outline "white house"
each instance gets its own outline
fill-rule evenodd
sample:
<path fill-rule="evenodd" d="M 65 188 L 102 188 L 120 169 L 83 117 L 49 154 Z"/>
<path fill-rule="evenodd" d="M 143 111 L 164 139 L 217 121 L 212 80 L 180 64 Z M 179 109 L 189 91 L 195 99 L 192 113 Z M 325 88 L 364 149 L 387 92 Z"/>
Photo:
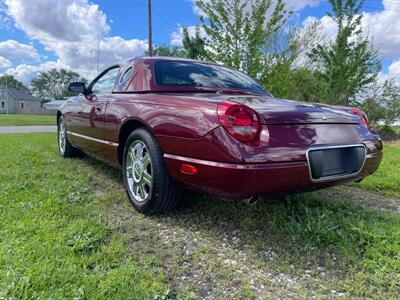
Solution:
<path fill-rule="evenodd" d="M 0 114 L 33 114 L 40 113 L 41 109 L 41 99 L 31 95 L 29 91 L 21 90 L 15 88 L 9 87 L 8 88 L 4 87 L 0 87 Z"/>

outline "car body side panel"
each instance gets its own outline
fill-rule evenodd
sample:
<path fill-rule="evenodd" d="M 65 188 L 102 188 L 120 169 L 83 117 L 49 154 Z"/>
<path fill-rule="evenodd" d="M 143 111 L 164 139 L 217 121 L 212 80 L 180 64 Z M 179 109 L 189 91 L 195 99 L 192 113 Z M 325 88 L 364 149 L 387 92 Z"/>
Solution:
<path fill-rule="evenodd" d="M 150 130 L 156 136 L 163 136 L 178 137 L 182 139 L 199 139 L 220 125 L 216 115 L 216 107 L 213 103 L 207 104 L 187 102 L 181 96 L 178 100 L 175 98 L 169 99 L 167 95 L 146 94 L 114 94 L 109 97 L 104 118 L 105 120 L 105 126 L 104 139 L 112 144 L 105 144 L 105 157 L 107 161 L 118 162 L 118 150 L 112 143 L 120 144 L 119 135 L 121 128 L 128 122 L 133 121 L 137 121 L 141 123 Z"/>
<path fill-rule="evenodd" d="M 114 94 L 110 97 L 106 112 L 106 125 L 107 131 L 105 137 L 108 140 L 118 142 L 118 130 L 128 121 L 132 119 L 140 121 L 149 127 L 155 135 L 177 136 L 177 137 L 193 139 L 199 138 L 205 135 L 219 125 L 216 114 L 216 106 L 212 104 L 207 105 L 196 103 L 182 101 L 175 101 L 168 99 L 168 96 L 163 96 L 151 94 Z"/>

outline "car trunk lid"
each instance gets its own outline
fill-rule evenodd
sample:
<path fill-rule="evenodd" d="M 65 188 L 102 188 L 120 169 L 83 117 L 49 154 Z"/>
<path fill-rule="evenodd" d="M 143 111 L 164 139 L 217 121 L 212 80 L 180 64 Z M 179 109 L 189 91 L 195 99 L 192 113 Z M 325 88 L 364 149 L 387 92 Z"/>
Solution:
<path fill-rule="evenodd" d="M 262 124 L 314 124 L 318 123 L 325 124 L 358 124 L 359 120 L 356 116 L 341 109 L 326 105 L 314 103 L 310 103 L 276 98 L 267 96 L 245 95 L 215 95 L 213 98 L 220 101 L 231 101 L 244 104 L 256 111 L 262 118 L 261 119 Z"/>

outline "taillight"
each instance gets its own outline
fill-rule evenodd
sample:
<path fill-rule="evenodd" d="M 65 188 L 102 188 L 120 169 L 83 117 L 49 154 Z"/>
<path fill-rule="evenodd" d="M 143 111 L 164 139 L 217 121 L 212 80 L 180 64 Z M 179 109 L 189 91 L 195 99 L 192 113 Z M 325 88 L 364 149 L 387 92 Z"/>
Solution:
<path fill-rule="evenodd" d="M 218 107 L 218 114 L 219 120 L 228 133 L 236 139 L 243 142 L 249 142 L 255 139 L 259 135 L 260 131 L 260 121 L 258 115 L 250 108 L 244 105 L 231 102 L 221 102 Z"/>
<path fill-rule="evenodd" d="M 368 119 L 366 115 L 361 109 L 355 108 L 351 108 L 351 111 L 352 113 L 360 118 L 360 123 L 366 127 L 368 127 Z"/>

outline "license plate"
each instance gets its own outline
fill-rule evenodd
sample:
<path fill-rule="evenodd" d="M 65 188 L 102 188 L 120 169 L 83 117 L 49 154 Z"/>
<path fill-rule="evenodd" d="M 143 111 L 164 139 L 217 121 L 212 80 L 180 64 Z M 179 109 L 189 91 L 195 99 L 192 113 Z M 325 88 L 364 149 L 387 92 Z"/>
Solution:
<path fill-rule="evenodd" d="M 346 146 L 324 147 L 312 148 L 308 150 L 307 155 L 311 178 L 315 181 L 351 176 L 360 172 L 364 164 L 366 156 L 366 148 L 362 145 L 357 145 L 353 146 Z"/>

